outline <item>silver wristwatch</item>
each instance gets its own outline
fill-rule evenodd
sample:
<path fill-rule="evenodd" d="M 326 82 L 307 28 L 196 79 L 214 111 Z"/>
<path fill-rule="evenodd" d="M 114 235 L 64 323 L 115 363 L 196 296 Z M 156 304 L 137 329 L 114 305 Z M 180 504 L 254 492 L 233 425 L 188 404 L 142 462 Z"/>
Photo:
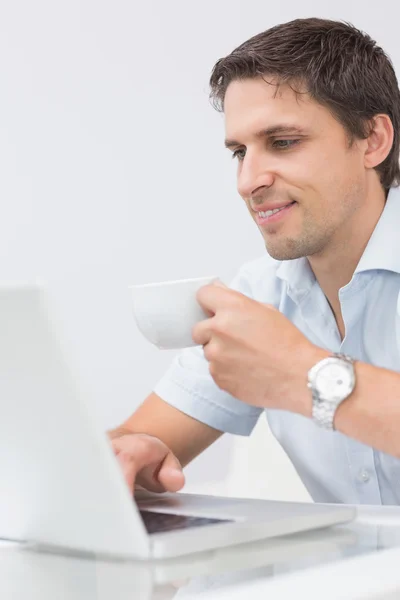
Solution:
<path fill-rule="evenodd" d="M 316 365 L 312 367 L 308 373 L 308 386 L 312 392 L 312 416 L 315 423 L 324 428 L 330 430 L 334 430 L 334 419 L 335 413 L 338 407 L 352 392 L 355 386 L 355 377 L 354 362 L 352 358 L 343 354 L 336 353 L 331 356 L 321 360 Z"/>

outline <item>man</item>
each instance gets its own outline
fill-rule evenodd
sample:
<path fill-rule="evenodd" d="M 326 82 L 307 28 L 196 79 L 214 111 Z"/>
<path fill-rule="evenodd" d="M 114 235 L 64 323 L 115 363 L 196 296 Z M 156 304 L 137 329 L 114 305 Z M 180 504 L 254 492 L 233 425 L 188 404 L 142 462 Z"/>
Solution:
<path fill-rule="evenodd" d="M 267 256 L 243 267 L 229 289 L 219 284 L 202 288 L 197 298 L 210 316 L 194 328 L 193 337 L 200 347 L 183 351 L 149 397 L 122 426 L 110 434 L 115 452 L 131 488 L 136 483 L 154 491 L 179 490 L 184 484 L 182 468 L 225 432 L 248 435 L 264 409 L 271 427 L 315 501 L 378 504 L 400 504 L 400 192 L 399 185 L 400 93 L 391 61 L 369 36 L 346 24 L 318 19 L 305 19 L 282 24 L 252 38 L 215 64 L 211 79 L 211 97 L 225 115 L 226 145 L 238 162 L 237 187 L 265 241 Z"/>

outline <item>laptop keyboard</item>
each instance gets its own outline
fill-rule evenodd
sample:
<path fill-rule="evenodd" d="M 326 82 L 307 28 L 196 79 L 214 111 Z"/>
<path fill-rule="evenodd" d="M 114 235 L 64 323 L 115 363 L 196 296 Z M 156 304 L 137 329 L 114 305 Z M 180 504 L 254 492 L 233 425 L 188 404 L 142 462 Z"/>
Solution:
<path fill-rule="evenodd" d="M 140 514 L 144 522 L 147 532 L 150 534 L 175 531 L 176 530 L 185 529 L 213 524 L 217 524 L 231 522 L 230 520 L 196 517 L 173 514 L 153 512 L 152 511 L 140 510 Z"/>

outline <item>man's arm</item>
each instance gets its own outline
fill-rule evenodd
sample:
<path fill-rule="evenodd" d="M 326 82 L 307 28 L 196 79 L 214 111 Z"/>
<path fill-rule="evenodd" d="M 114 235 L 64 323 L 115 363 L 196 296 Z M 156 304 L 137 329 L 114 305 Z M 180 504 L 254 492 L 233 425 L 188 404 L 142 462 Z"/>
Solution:
<path fill-rule="evenodd" d="M 351 395 L 339 405 L 335 416 L 334 425 L 337 430 L 359 441 L 400 459 L 400 374 L 381 368 L 376 367 L 360 362 L 355 362 L 356 386 Z M 309 399 L 309 409 L 311 412 L 311 400 Z"/>
<path fill-rule="evenodd" d="M 350 396 L 339 405 L 335 413 L 334 422 L 335 429 L 348 436 L 376 449 L 396 457 L 400 459 L 400 374 L 396 372 L 364 363 L 356 360 L 354 364 L 356 379 L 356 385 Z M 287 395 L 285 408 L 312 419 L 312 396 L 310 390 L 307 386 L 307 374 L 309 369 L 320 360 L 333 355 L 328 351 L 314 346 L 310 353 L 303 353 L 302 358 L 292 368 L 291 390 Z"/>
<path fill-rule="evenodd" d="M 164 443 L 178 459 L 181 465 L 185 466 L 221 436 L 223 433 L 183 413 L 163 400 L 156 393 L 151 393 L 133 414 L 119 427 L 108 433 L 111 439 L 127 434 L 145 434 L 156 437 Z"/>
<path fill-rule="evenodd" d="M 204 347 L 204 356 L 209 362 L 210 373 L 218 386 L 235 397 L 254 406 L 285 410 L 312 417 L 312 396 L 307 384 L 308 371 L 320 360 L 332 354 L 313 344 L 281 313 L 271 306 L 262 304 L 221 285 L 214 284 L 203 288 L 198 292 L 197 297 L 202 307 L 214 316 L 197 324 L 193 331 L 193 339 Z M 334 425 L 337 430 L 363 443 L 394 456 L 400 458 L 400 373 L 355 361 L 356 385 L 352 393 L 338 408 L 335 416 Z"/>

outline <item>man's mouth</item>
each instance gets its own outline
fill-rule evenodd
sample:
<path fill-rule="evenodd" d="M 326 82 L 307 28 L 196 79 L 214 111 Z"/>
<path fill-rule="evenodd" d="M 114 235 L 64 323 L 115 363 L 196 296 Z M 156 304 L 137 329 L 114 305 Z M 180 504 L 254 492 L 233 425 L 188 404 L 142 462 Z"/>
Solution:
<path fill-rule="evenodd" d="M 297 202 L 293 202 L 286 205 L 268 210 L 264 211 L 257 211 L 257 216 L 256 218 L 257 222 L 260 226 L 264 225 L 268 223 L 277 222 L 285 217 L 296 203 Z"/>

